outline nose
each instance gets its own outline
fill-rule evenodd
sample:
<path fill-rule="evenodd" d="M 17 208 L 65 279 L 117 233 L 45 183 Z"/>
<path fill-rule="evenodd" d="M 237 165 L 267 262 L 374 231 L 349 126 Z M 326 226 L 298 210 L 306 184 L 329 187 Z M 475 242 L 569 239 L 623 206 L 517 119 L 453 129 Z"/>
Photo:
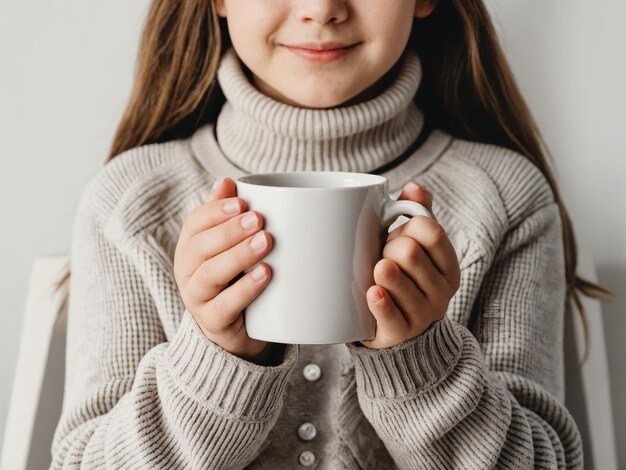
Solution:
<path fill-rule="evenodd" d="M 347 16 L 347 8 L 345 0 L 301 0 L 296 2 L 296 13 L 299 20 L 304 21 L 312 21 L 321 24 L 325 24 L 329 22 L 338 23 L 343 22 Z"/>

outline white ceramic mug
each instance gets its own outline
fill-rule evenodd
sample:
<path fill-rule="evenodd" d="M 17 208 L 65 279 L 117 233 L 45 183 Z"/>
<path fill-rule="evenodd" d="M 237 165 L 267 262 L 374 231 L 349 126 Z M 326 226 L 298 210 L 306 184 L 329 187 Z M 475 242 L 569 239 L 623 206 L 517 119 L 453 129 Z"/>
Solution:
<path fill-rule="evenodd" d="M 374 283 L 373 274 L 374 266 L 381 258 L 389 227 L 399 216 L 431 215 L 424 206 L 412 201 L 390 199 L 387 179 L 383 176 L 364 173 L 331 171 L 294 171 L 286 172 L 248 174 L 237 178 L 237 195 L 245 200 L 249 209 L 259 212 L 264 218 L 264 229 L 271 233 L 273 246 L 261 261 L 270 265 L 273 274 L 266 287 L 244 310 L 245 327 L 250 338 L 280 343 L 301 344 L 329 344 L 374 339 L 376 330 L 376 321 L 367 304 L 366 292 Z"/>

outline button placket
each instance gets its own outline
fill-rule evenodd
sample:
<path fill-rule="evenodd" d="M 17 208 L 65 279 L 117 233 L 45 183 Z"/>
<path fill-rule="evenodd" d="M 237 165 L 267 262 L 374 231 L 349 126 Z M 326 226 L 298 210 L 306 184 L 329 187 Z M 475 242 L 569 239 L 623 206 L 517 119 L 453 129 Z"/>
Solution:
<path fill-rule="evenodd" d="M 307 421 L 300 425 L 297 431 L 299 438 L 303 441 L 308 442 L 314 440 L 317 434 L 317 427 L 312 423 Z M 321 368 L 318 364 L 312 362 L 305 365 L 302 371 L 304 379 L 310 382 L 318 381 L 321 377 L 322 373 Z M 304 450 L 299 455 L 298 459 L 300 464 L 307 467 L 312 465 L 315 463 L 316 457 L 314 453 L 310 450 Z"/>

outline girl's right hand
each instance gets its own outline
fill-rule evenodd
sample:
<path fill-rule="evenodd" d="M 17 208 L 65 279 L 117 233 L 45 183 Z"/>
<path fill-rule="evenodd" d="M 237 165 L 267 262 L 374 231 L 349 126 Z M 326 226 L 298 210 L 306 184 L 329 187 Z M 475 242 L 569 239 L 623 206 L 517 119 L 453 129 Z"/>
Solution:
<path fill-rule="evenodd" d="M 231 178 L 225 178 L 210 194 L 207 202 L 193 209 L 184 222 L 175 252 L 174 263 L 175 278 L 184 303 L 207 338 L 232 354 L 255 363 L 264 363 L 270 356 L 273 343 L 250 338 L 247 334 L 242 311 L 266 286 L 271 276 L 271 270 L 267 264 L 259 262 L 271 249 L 272 239 L 267 231 L 261 229 L 264 218 L 256 211 L 247 211 L 246 201 L 236 196 L 237 186 Z M 241 273 L 258 262 L 258 267 L 249 272 Z M 262 275 L 261 279 L 254 279 L 257 274 Z M 226 212 L 230 207 L 234 212 Z M 241 274 L 241 278 L 233 279 Z"/>

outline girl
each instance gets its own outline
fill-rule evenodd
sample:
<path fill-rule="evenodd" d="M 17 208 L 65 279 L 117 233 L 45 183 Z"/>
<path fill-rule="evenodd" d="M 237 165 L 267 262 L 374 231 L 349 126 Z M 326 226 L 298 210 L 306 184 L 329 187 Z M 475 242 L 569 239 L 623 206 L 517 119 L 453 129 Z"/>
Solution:
<path fill-rule="evenodd" d="M 583 455 L 578 429 L 564 405 L 562 337 L 564 312 L 570 296 L 579 305 L 577 290 L 596 297 L 607 291 L 576 276 L 576 247 L 571 225 L 540 143 L 539 134 L 502 55 L 489 17 L 481 0 L 193 0 L 159 0 L 151 5 L 140 46 L 137 74 L 130 101 L 115 136 L 108 163 L 89 183 L 79 204 L 73 235 L 64 409 L 52 444 L 53 468 L 147 468 L 274 469 L 308 467 L 334 469 L 581 468 Z M 263 229 L 263 215 L 247 209 L 247 202 L 237 196 L 235 177 L 243 174 L 294 170 L 358 171 L 385 175 L 394 196 L 423 203 L 437 218 L 414 217 L 390 230 L 366 298 L 379 327 L 374 340 L 332 345 L 267 344 L 247 337 L 242 311 L 271 281 L 271 268 L 261 260 L 272 248 L 272 234 Z"/>

